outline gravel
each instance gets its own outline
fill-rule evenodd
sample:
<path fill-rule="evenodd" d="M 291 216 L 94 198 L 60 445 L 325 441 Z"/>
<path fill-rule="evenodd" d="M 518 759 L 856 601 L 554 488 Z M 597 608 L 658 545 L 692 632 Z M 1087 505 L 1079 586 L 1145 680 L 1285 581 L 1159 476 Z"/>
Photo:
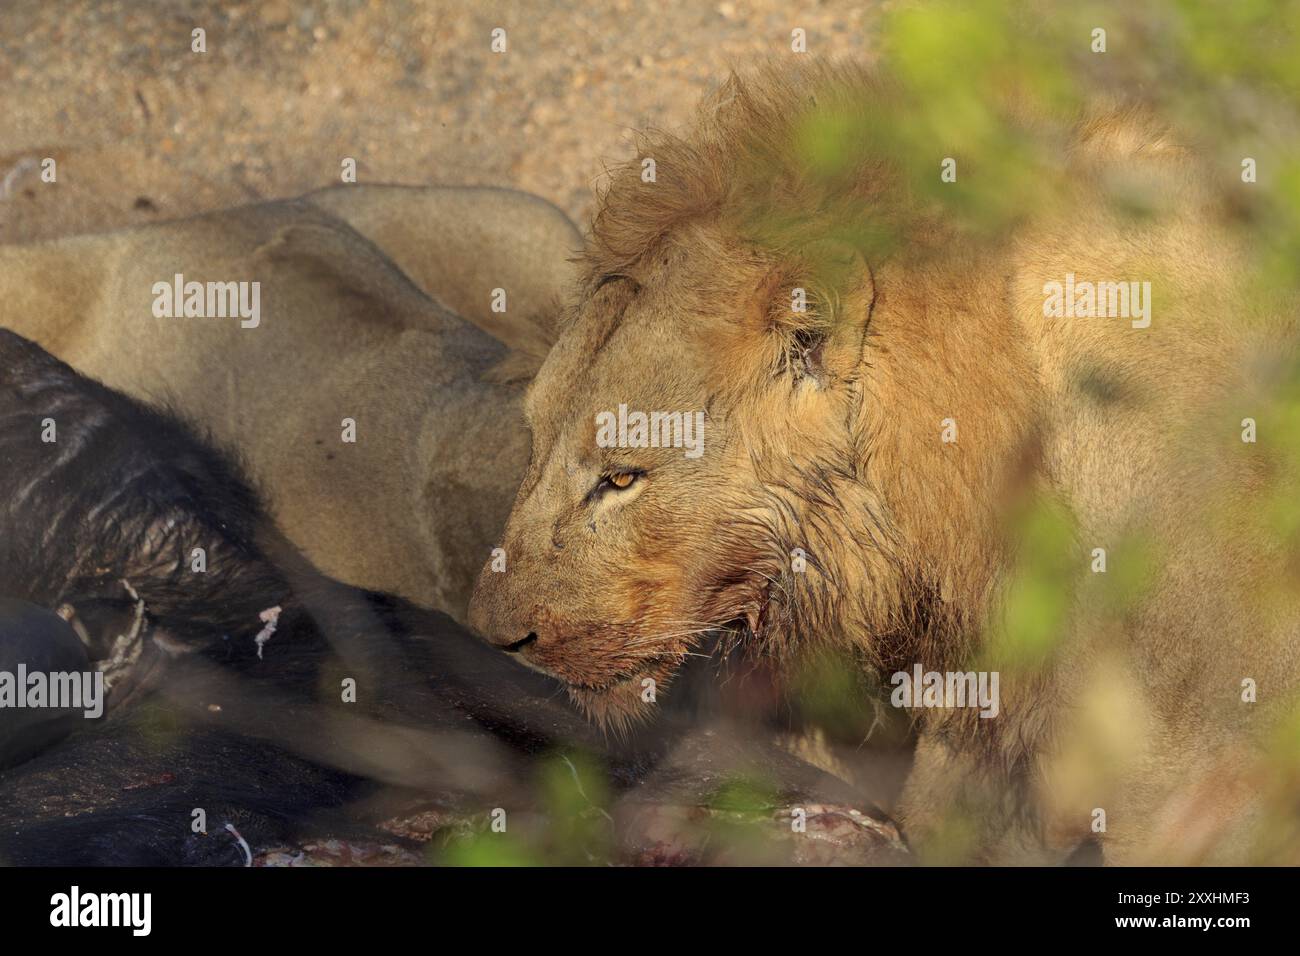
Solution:
<path fill-rule="evenodd" d="M 879 4 L 831 0 L 794 9 L 778 0 L 724 2 L 615 0 L 579 5 L 554 0 L 462 3 L 412 0 L 293 2 L 286 0 L 7 0 L 0 8 L 0 180 L 10 185 L 0 203 L 0 241 L 21 241 L 178 217 L 257 200 L 290 196 L 339 181 L 343 158 L 355 158 L 361 181 L 512 186 L 540 194 L 585 224 L 604 163 L 623 158 L 633 128 L 681 125 L 700 96 L 728 73 L 768 57 L 790 57 L 790 30 L 803 27 L 811 53 L 870 57 Z M 504 27 L 509 45 L 503 55 L 490 51 L 491 33 Z M 57 182 L 42 182 L 40 160 L 56 161 Z M 207 53 L 191 52 L 191 33 L 205 30 Z"/>

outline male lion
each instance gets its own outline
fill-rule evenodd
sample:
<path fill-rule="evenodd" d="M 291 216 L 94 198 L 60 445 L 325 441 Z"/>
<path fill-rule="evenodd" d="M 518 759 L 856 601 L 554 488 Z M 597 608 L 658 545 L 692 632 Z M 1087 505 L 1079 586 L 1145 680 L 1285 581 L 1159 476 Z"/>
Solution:
<path fill-rule="evenodd" d="M 797 144 L 817 112 L 846 117 L 892 92 L 864 70 L 820 65 L 728 81 L 685 136 L 649 134 L 603 195 L 558 340 L 524 399 L 534 449 L 502 542 L 506 556 L 481 571 L 469 620 L 491 642 L 568 683 L 572 697 L 595 717 L 619 724 L 642 714 L 707 632 L 724 627 L 761 657 L 794 663 L 802 652 L 840 649 L 888 684 L 895 673 L 997 671 L 1003 677 L 997 715 L 912 701 L 920 742 L 898 814 L 920 850 L 942 856 L 960 834 L 967 859 L 1053 859 L 1093 834 L 1109 861 L 1261 859 L 1262 847 L 1250 839 L 1267 809 L 1269 732 L 1295 705 L 1300 656 L 1300 602 L 1282 573 L 1295 548 L 1269 528 L 1268 506 L 1294 477 L 1275 467 L 1282 426 L 1267 450 L 1239 440 L 1242 419 L 1267 416 L 1271 386 L 1295 358 L 1295 309 L 1244 297 L 1241 279 L 1251 261 L 1230 235 L 1211 170 L 1138 111 L 1100 111 L 1071 126 L 1058 201 L 1008 232 L 977 242 L 905 190 L 898 171 L 857 140 L 848 166 L 821 177 Z M 1014 645 L 1028 552 L 1014 522 L 1068 529 L 1048 542 L 1045 563 L 1064 566 L 1073 594 L 1039 658 Z M 1125 315 L 1053 319 L 1044 309 L 1048 288 L 1074 282 L 1150 281 L 1157 291 Z M 1127 218 L 1104 199 L 1115 178 L 1141 183 L 1149 215 Z M 872 238 L 891 230 L 902 239 L 887 255 Z M 658 175 L 646 182 L 641 157 L 654 157 Z M 1028 593 L 1050 605 L 1052 590 Z"/>
<path fill-rule="evenodd" d="M 392 593 L 463 619 L 475 572 L 503 523 L 526 458 L 526 438 L 519 415 L 519 370 L 534 367 L 551 334 L 546 318 L 565 283 L 566 258 L 581 239 L 563 212 L 535 197 L 509 190 L 351 186 L 318 191 L 301 200 L 272 202 L 166 223 L 0 248 L 0 324 L 30 338 L 80 371 L 140 399 L 163 403 L 241 456 L 286 535 L 324 572 L 351 584 Z M 157 315 L 158 291 L 179 275 L 210 288 L 258 283 L 258 317 Z M 503 289 L 505 312 L 493 310 L 495 289 Z"/>

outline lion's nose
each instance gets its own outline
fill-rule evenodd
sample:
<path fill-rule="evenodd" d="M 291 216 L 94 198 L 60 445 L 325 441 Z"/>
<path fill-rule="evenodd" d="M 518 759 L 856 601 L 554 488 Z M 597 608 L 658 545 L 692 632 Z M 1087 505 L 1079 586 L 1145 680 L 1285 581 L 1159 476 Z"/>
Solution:
<path fill-rule="evenodd" d="M 537 641 L 539 637 L 536 631 L 530 631 L 522 638 L 518 638 L 519 630 L 509 626 L 508 622 L 494 621 L 491 614 L 476 604 L 471 607 L 469 621 L 471 628 L 487 643 L 508 653 L 516 654 Z"/>
<path fill-rule="evenodd" d="M 535 622 L 509 608 L 503 609 L 500 602 L 480 585 L 470 603 L 468 621 L 470 627 L 484 641 L 494 647 L 513 654 L 519 653 L 540 639 L 537 630 L 529 630 L 524 636 L 520 636 L 524 628 Z M 538 612 L 535 608 L 532 617 Z"/>

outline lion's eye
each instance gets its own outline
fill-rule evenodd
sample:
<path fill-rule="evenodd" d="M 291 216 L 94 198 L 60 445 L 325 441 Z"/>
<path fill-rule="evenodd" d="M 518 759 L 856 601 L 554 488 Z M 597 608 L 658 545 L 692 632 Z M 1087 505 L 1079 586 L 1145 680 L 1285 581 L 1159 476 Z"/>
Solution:
<path fill-rule="evenodd" d="M 587 501 L 593 501 L 612 491 L 621 491 L 630 488 L 645 473 L 639 470 L 632 470 L 610 472 L 602 475 L 587 496 Z"/>

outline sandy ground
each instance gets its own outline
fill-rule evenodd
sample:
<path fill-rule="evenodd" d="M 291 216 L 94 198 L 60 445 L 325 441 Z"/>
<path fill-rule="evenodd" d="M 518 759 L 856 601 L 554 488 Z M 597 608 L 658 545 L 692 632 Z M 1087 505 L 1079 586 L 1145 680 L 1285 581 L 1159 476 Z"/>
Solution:
<path fill-rule="evenodd" d="M 547 197 L 584 225 L 603 163 L 624 158 L 631 128 L 682 124 L 700 95 L 727 74 L 764 57 L 790 56 L 790 32 L 802 27 L 812 53 L 870 56 L 878 3 L 831 0 L 793 6 L 781 0 L 715 2 L 711 0 L 456 2 L 439 0 L 0 0 L 0 241 L 19 241 L 171 218 L 263 199 L 291 196 L 339 181 L 343 158 L 355 158 L 360 181 L 514 186 Z M 42 183 L 39 163 L 48 156 L 57 162 L 57 183 Z M 508 52 L 491 52 L 491 33 L 496 26 L 507 30 Z M 191 30 L 205 30 L 207 53 L 191 53 Z"/>

